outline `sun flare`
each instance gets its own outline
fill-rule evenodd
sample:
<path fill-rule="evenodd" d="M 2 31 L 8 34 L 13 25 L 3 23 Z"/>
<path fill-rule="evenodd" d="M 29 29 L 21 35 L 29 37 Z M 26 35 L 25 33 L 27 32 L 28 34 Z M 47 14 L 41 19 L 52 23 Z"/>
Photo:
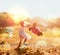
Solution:
<path fill-rule="evenodd" d="M 20 22 L 18 21 L 23 20 L 29 17 L 29 13 L 28 12 L 25 8 L 21 7 L 14 7 L 10 9 L 8 9 L 9 14 L 10 13 L 13 14 L 13 18 L 15 21 L 16 22 Z"/>

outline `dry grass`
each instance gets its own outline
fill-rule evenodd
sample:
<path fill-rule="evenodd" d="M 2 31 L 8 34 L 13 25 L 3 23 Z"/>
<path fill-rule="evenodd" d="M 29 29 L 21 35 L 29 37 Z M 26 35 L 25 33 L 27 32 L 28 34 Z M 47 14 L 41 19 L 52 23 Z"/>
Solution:
<path fill-rule="evenodd" d="M 52 30 L 48 30 L 44 32 L 43 31 L 43 36 L 38 36 L 33 34 L 29 31 L 27 30 L 29 29 L 25 29 L 25 31 L 31 35 L 33 37 L 31 39 L 27 41 L 30 45 L 29 45 L 25 48 L 20 48 L 16 50 L 14 50 L 15 46 L 17 46 L 19 41 L 18 30 L 15 30 L 13 34 L 13 37 L 11 38 L 8 37 L 8 34 L 1 34 L 0 37 L 0 42 L 3 41 L 6 43 L 2 45 L 0 45 L 0 52 L 1 54 L 0 55 L 4 54 L 7 55 L 6 53 L 9 53 L 11 55 L 60 55 L 60 40 L 59 42 L 60 38 L 60 33 L 58 34 L 57 32 L 57 34 L 52 32 Z M 38 45 L 35 44 L 39 41 L 42 41 L 38 43 Z M 8 48 L 6 47 L 9 46 Z M 59 30 L 60 30 L 60 29 L 59 28 Z M 59 31 L 58 30 L 58 32 L 59 32 Z M 37 46 L 37 47 L 36 48 L 36 46 Z M 4 53 L 3 54 L 3 52 L 4 52 Z"/>

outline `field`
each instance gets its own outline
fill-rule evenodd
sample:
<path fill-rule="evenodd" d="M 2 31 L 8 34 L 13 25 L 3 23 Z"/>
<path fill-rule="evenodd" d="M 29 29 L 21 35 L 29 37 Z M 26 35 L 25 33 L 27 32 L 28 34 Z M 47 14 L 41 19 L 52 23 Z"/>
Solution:
<path fill-rule="evenodd" d="M 33 37 L 26 42 L 30 45 L 26 46 L 22 45 L 22 47 L 18 48 L 20 49 L 14 50 L 15 46 L 16 48 L 19 42 L 19 39 L 18 30 L 15 30 L 13 33 L 13 37 L 9 37 L 9 34 L 3 33 L 4 34 L 0 34 L 0 55 L 60 55 L 60 32 L 59 31 L 60 29 L 56 29 L 58 30 L 54 29 L 56 30 L 54 34 L 54 32 L 51 31 L 53 30 L 48 29 L 50 30 L 44 31 L 43 32 L 43 36 L 38 36 L 34 34 L 26 29 L 24 30 L 28 33 Z M 1 44 L 2 40 L 4 42 L 5 43 Z"/>

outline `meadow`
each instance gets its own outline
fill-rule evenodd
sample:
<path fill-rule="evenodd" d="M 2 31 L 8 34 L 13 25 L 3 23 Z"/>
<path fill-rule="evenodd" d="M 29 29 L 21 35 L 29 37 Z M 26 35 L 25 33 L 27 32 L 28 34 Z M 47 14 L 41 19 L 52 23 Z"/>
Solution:
<path fill-rule="evenodd" d="M 24 30 L 28 33 L 28 34 L 32 36 L 33 37 L 26 42 L 30 44 L 27 46 L 23 46 L 22 44 L 22 47 L 17 50 L 14 50 L 15 46 L 16 48 L 19 42 L 19 37 L 18 32 L 19 30 L 18 29 L 14 30 L 13 35 L 12 37 L 9 37 L 9 34 L 5 33 L 0 34 L 0 55 L 4 55 L 2 54 L 9 55 L 7 54 L 12 55 L 60 55 L 60 29 L 59 28 L 56 28 L 52 29 L 48 29 L 45 31 L 43 31 L 43 35 L 42 36 L 38 36 L 34 34 L 27 29 Z M 4 43 L 1 43 L 2 42 Z"/>

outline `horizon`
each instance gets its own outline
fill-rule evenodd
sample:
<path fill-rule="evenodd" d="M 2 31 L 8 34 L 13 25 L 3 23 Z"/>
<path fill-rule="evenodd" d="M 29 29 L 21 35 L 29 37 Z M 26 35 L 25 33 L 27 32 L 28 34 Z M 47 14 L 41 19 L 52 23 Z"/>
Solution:
<path fill-rule="evenodd" d="M 15 7 L 19 7 L 18 10 L 20 8 L 22 9 L 19 11 L 16 10 L 16 12 L 18 12 L 25 11 L 23 13 L 25 14 L 23 15 L 28 14 L 26 16 L 29 16 L 33 18 L 34 17 L 38 16 L 45 19 L 47 18 L 47 19 L 60 17 L 60 9 L 59 4 L 60 6 L 60 0 L 48 0 L 50 1 L 46 0 L 28 0 L 30 1 L 26 0 L 12 0 L 14 1 L 8 0 L 10 1 L 6 0 L 2 0 L 1 2 L 0 0 L 0 5 L 1 9 L 0 7 L 0 12 L 5 12 L 10 11 L 10 12 L 14 11 Z M 23 10 L 22 10 L 23 7 L 25 9 Z M 9 10 L 12 9 L 12 11 Z M 22 8 L 21 8 L 21 7 L 22 7 Z"/>

